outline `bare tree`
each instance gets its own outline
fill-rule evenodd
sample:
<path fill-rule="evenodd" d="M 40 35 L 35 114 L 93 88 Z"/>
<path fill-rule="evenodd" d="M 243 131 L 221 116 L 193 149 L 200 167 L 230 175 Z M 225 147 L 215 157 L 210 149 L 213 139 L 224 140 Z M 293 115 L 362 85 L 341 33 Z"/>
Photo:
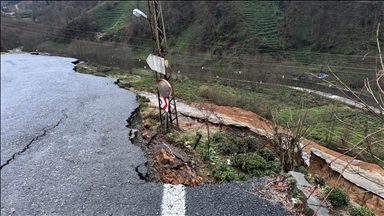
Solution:
<path fill-rule="evenodd" d="M 201 113 L 203 115 L 204 121 L 205 126 L 207 131 L 207 144 L 208 160 L 210 160 L 210 132 L 209 119 L 213 117 L 215 112 L 215 108 L 211 105 L 206 103 L 202 103 L 195 106 Z"/>
<path fill-rule="evenodd" d="M 279 125 L 279 118 L 273 112 L 272 117 L 274 125 L 273 142 L 272 141 L 274 150 L 280 161 L 282 165 L 282 169 L 286 172 L 292 170 L 296 170 L 300 166 L 304 165 L 304 161 L 302 157 L 304 146 L 303 140 L 315 129 L 317 125 L 315 120 L 309 118 L 308 113 L 308 109 L 305 109 L 302 105 L 302 108 L 295 113 L 291 113 L 290 119 L 284 121 L 287 123 L 284 126 L 289 130 L 286 130 L 278 126 Z"/>

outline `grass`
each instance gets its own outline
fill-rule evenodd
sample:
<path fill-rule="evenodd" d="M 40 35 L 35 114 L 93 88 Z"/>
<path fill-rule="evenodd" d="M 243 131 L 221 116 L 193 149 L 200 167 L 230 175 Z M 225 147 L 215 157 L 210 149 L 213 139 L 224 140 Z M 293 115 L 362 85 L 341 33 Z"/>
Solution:
<path fill-rule="evenodd" d="M 89 12 L 93 17 L 93 18 L 99 26 L 102 32 L 114 32 L 122 28 L 126 24 L 128 19 L 132 19 L 137 17 L 133 17 L 132 12 L 135 7 L 135 4 L 142 4 L 141 2 L 129 1 L 105 1 L 90 10 Z"/>
<path fill-rule="evenodd" d="M 357 113 L 345 105 L 335 104 L 329 104 L 329 105 L 318 107 L 313 107 L 308 109 L 308 118 L 305 126 L 316 126 L 307 138 L 336 151 L 345 151 L 356 144 L 368 134 L 373 132 L 381 128 L 383 123 L 378 119 L 369 114 L 361 113 Z M 298 110 L 287 110 L 278 112 L 279 125 L 284 126 L 295 118 Z M 384 153 L 383 144 L 371 147 L 371 151 L 381 160 L 384 160 Z M 361 155 L 360 159 L 369 162 L 378 164 L 382 166 L 384 165 L 383 161 L 376 161 L 367 151 Z M 379 140 L 384 138 L 384 133 L 373 136 L 370 140 L 371 142 Z M 357 153 L 362 148 L 369 144 L 365 142 L 349 155 Z"/>
<path fill-rule="evenodd" d="M 185 52 L 187 49 L 189 45 L 191 37 L 191 30 L 189 29 L 187 29 L 178 37 L 174 47 L 173 48 L 174 51 L 179 52 Z"/>

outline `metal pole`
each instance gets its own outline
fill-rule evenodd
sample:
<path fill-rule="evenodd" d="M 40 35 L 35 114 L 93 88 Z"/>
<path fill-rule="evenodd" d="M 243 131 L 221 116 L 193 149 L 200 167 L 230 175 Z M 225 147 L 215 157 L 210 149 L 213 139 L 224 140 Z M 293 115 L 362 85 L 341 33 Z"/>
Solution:
<path fill-rule="evenodd" d="M 164 58 L 167 53 L 166 49 L 167 46 L 164 21 L 162 13 L 161 2 L 158 0 L 148 0 L 148 8 L 149 14 L 148 19 L 150 23 L 152 43 L 153 54 L 158 56 Z M 162 112 L 160 98 L 160 94 L 158 88 L 157 90 L 159 109 L 159 113 L 161 124 L 163 124 Z M 168 80 L 166 74 L 160 74 L 159 76 L 156 71 L 156 82 L 162 79 Z M 172 110 L 169 110 L 169 117 L 172 123 Z M 177 111 L 175 114 L 176 115 L 177 125 L 178 127 Z M 165 124 L 167 124 L 168 118 L 165 118 Z M 174 106 L 176 112 L 176 104 L 174 100 Z M 169 106 L 172 105 L 170 101 Z"/>

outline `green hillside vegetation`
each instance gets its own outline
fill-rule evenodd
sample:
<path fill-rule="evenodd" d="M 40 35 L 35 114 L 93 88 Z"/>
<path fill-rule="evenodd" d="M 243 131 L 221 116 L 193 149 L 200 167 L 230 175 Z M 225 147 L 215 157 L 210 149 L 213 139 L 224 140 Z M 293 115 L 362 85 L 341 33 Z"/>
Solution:
<path fill-rule="evenodd" d="M 262 47 L 269 48 L 279 48 L 284 47 L 284 43 L 280 40 L 278 33 L 278 29 L 277 25 L 279 20 L 283 19 L 283 15 L 281 10 L 278 6 L 278 1 L 242 1 L 243 13 L 246 19 L 247 23 L 247 28 L 249 33 L 251 37 L 256 37 L 261 43 Z"/>
<path fill-rule="evenodd" d="M 191 38 L 191 29 L 188 29 L 184 31 L 183 32 L 177 39 L 173 48 L 173 51 L 181 53 L 186 52 L 187 49 L 189 45 Z"/>
<path fill-rule="evenodd" d="M 134 2 L 130 1 L 106 1 L 93 8 L 89 11 L 93 18 L 100 28 L 100 32 L 114 32 L 124 27 L 126 24 L 129 18 L 132 18 L 132 13 L 130 13 L 134 8 Z"/>

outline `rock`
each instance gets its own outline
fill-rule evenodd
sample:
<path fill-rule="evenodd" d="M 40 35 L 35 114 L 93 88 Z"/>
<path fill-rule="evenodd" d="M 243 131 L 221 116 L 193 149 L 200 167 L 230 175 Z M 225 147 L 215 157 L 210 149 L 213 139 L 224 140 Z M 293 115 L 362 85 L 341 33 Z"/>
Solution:
<path fill-rule="evenodd" d="M 121 88 L 128 88 L 129 90 L 130 86 L 130 83 L 125 82 L 118 79 L 117 79 L 115 83 L 116 84 Z"/>
<path fill-rule="evenodd" d="M 167 149 L 170 152 L 174 155 L 175 155 L 175 157 L 183 161 L 184 162 L 188 163 L 190 160 L 186 153 L 181 149 L 177 147 L 174 147 L 174 146 L 163 143 L 162 143 Z"/>
<path fill-rule="evenodd" d="M 138 174 L 140 178 L 140 179 L 145 180 L 145 178 L 147 174 L 147 170 L 146 163 L 143 163 L 136 167 L 136 171 Z"/>
<path fill-rule="evenodd" d="M 132 140 L 137 136 L 138 130 L 136 129 L 132 129 L 130 132 L 130 140 Z"/>
<path fill-rule="evenodd" d="M 149 138 L 148 132 L 145 132 L 142 134 L 142 138 L 145 139 Z"/>
<path fill-rule="evenodd" d="M 163 149 L 161 149 L 161 154 L 160 163 L 165 164 L 167 164 L 169 162 L 170 158 L 166 153 L 167 152 Z"/>
<path fill-rule="evenodd" d="M 209 171 L 206 175 L 208 177 L 212 176 L 211 175 Z"/>
<path fill-rule="evenodd" d="M 313 187 L 304 179 L 304 174 L 296 172 L 290 171 L 287 176 L 292 176 L 295 180 L 295 189 L 303 195 L 306 199 L 309 195 L 304 189 L 304 187 Z M 313 196 L 311 196 L 306 203 L 304 210 L 305 215 L 310 216 L 314 215 L 315 212 L 321 202 L 317 197 Z M 319 210 L 316 215 L 321 216 L 328 216 L 329 212 L 324 203 L 323 205 Z"/>
<path fill-rule="evenodd" d="M 175 162 L 173 158 L 171 156 L 168 161 L 168 163 L 172 166 L 173 166 Z"/>
<path fill-rule="evenodd" d="M 132 87 L 128 88 L 129 91 L 135 92 L 135 89 Z"/>
<path fill-rule="evenodd" d="M 150 128 L 152 125 L 150 121 L 146 119 L 147 120 L 144 120 L 143 124 L 145 128 Z"/>

